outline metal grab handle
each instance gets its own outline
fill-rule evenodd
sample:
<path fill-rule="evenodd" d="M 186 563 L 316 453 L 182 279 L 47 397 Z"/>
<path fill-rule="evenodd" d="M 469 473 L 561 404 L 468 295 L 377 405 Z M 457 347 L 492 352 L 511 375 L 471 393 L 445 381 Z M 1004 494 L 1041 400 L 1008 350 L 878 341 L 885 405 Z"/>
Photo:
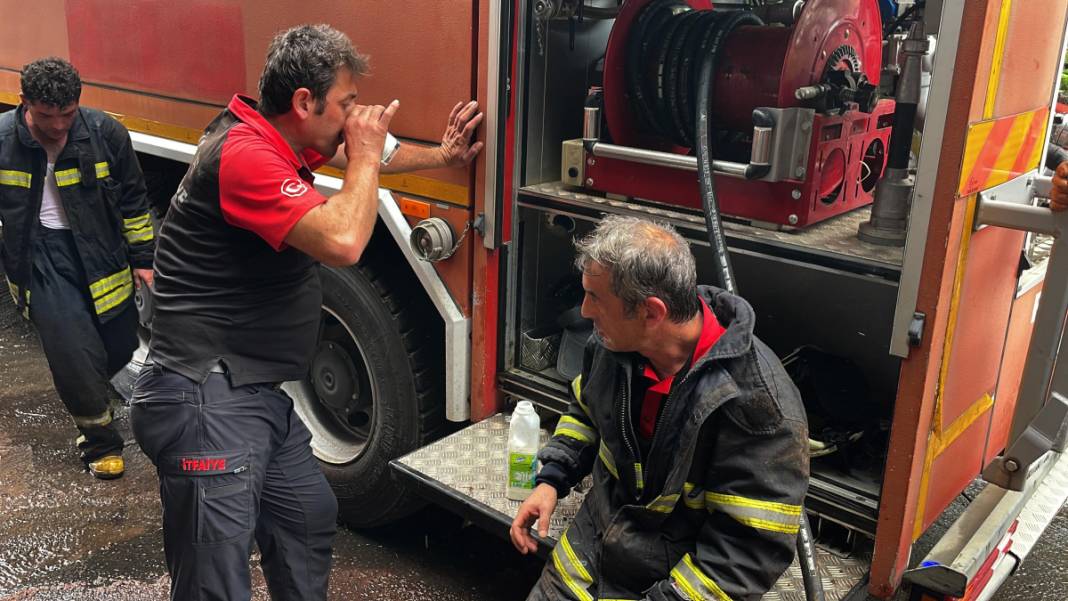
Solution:
<path fill-rule="evenodd" d="M 1027 197 L 1022 200 L 1028 204 L 988 200 L 981 193 L 977 223 L 1051 235 L 1054 239 L 1041 296 L 1039 300 L 1006 451 L 983 471 L 983 478 L 1008 490 L 1022 490 L 1032 465 L 1049 450 L 1063 450 L 1064 443 L 1062 431 L 1068 414 L 1068 400 L 1059 391 L 1051 390 L 1056 382 L 1068 379 L 1068 366 L 1056 362 L 1062 345 L 1068 308 L 1068 248 L 1063 243 L 1064 233 L 1068 231 L 1068 212 L 1056 212 L 1029 204 L 1034 196 L 1048 194 L 1050 178 L 1034 178 Z"/>
<path fill-rule="evenodd" d="M 692 156 L 605 143 L 600 141 L 600 108 L 588 106 L 584 108 L 583 141 L 586 151 L 595 156 L 694 172 L 698 171 L 697 158 Z M 759 179 L 770 171 L 773 141 L 775 130 L 771 126 L 754 125 L 753 130 L 753 140 L 750 163 L 712 160 L 712 170 L 719 174 L 744 179 Z"/>

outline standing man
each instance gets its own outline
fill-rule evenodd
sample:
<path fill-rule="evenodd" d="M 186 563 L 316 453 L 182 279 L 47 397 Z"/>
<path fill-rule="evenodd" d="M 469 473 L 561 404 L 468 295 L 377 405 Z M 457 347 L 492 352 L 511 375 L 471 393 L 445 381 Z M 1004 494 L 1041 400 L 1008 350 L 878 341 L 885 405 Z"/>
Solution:
<path fill-rule="evenodd" d="M 65 60 L 52 57 L 28 63 L 21 73 L 21 106 L 0 116 L 0 220 L 3 224 L 3 266 L 15 304 L 35 326 L 50 367 L 55 387 L 81 434 L 76 441 L 83 461 L 96 478 L 113 479 L 123 475 L 123 438 L 114 428 L 109 402 L 109 381 L 129 360 L 137 345 L 137 311 L 131 300 L 134 287 L 152 283 L 153 229 L 148 211 L 143 177 L 127 130 L 114 119 L 97 110 L 79 107 L 81 83 L 77 70 Z"/>
<path fill-rule="evenodd" d="M 524 555 L 538 548 L 528 531 L 536 519 L 544 538 L 557 501 L 592 471 L 593 486 L 568 530 L 562 535 L 528 601 L 612 599 L 758 601 L 792 562 L 808 475 L 807 420 L 799 394 L 774 353 L 753 335 L 754 311 L 743 299 L 718 289 L 696 285 L 695 261 L 685 241 L 672 229 L 634 218 L 608 217 L 576 245 L 585 295 L 581 313 L 594 322 L 595 334 L 586 346 L 582 372 L 571 385 L 571 404 L 539 457 L 542 465 L 533 494 L 520 506 L 510 532 L 513 543 Z"/>
<path fill-rule="evenodd" d="M 249 557 L 254 539 L 261 551 L 264 574 L 273 599 L 325 599 L 337 511 L 336 500 L 310 449 L 310 434 L 279 385 L 306 376 L 316 340 L 321 301 L 318 263 L 345 267 L 358 261 L 376 222 L 380 163 L 388 124 L 400 105 L 396 100 L 387 107 L 357 105 L 357 80 L 367 69 L 366 57 L 359 55 L 344 34 L 325 25 L 305 26 L 280 33 L 270 44 L 260 82 L 260 103 L 238 95 L 206 129 L 192 164 L 176 194 L 160 234 L 153 328 L 149 362 L 136 383 L 131 412 L 136 439 L 156 466 L 161 483 L 165 550 L 173 600 L 250 599 Z M 393 171 L 467 164 L 483 146 L 468 142 L 482 118 L 474 102 L 454 108 L 440 147 L 401 146 L 389 167 Z M 327 198 L 314 189 L 312 171 L 333 157 L 342 142 L 347 160 L 341 191 Z"/>

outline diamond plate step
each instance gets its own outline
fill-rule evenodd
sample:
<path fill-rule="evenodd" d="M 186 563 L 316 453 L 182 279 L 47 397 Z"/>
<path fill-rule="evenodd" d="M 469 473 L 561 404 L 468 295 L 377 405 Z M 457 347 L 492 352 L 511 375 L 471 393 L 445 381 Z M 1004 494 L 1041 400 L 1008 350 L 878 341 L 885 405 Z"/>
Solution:
<path fill-rule="evenodd" d="M 508 416 L 498 414 L 394 461 L 391 466 L 403 477 L 409 478 L 418 486 L 418 490 L 431 501 L 455 512 L 493 533 L 507 539 L 509 527 L 520 503 L 506 498 L 505 493 Z M 828 601 L 839 601 L 864 580 L 869 568 L 869 558 L 843 558 L 818 547 L 821 576 Z M 539 540 L 539 554 L 545 557 L 579 508 L 584 494 L 575 492 L 560 501 L 552 518 L 548 540 Z M 764 601 L 805 601 L 803 582 L 796 560 L 777 583 L 774 589 L 764 596 Z M 542 444 L 548 440 L 548 433 L 542 430 Z"/>

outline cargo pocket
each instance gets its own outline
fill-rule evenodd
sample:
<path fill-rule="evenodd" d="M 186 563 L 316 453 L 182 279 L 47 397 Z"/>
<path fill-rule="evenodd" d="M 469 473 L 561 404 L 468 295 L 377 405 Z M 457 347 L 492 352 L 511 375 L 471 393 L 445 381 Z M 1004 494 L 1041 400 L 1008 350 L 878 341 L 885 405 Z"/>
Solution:
<path fill-rule="evenodd" d="M 252 528 L 252 484 L 249 451 L 242 450 L 193 452 L 170 455 L 161 460 L 159 469 L 166 474 L 163 484 L 165 503 L 186 503 L 191 506 L 186 509 L 179 507 L 173 508 L 183 526 L 195 532 L 195 544 L 210 544 L 224 542 L 249 533 Z"/>

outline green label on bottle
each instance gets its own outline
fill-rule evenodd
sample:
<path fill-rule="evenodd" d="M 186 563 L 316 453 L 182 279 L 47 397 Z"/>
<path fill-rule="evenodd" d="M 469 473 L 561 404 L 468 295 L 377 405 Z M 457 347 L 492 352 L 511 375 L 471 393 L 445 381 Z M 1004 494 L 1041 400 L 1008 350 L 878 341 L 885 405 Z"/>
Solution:
<path fill-rule="evenodd" d="M 536 455 L 532 454 L 513 452 L 509 454 L 509 465 L 508 486 L 515 488 L 533 489 L 535 481 L 536 471 L 535 467 L 536 461 Z"/>

